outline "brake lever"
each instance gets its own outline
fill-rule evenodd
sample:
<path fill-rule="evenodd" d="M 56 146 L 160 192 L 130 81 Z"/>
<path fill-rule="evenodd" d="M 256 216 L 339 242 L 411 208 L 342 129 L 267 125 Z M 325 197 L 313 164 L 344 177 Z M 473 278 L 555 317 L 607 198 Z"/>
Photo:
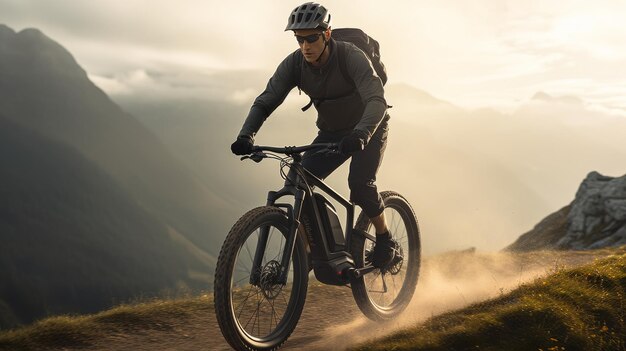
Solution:
<path fill-rule="evenodd" d="M 337 144 L 334 144 L 329 147 L 324 149 L 322 149 L 312 154 L 311 156 L 316 155 L 330 155 L 341 154 L 339 151 Z"/>
<path fill-rule="evenodd" d="M 258 163 L 262 161 L 262 159 L 266 158 L 267 156 L 266 154 L 260 151 L 252 153 L 252 154 L 241 157 L 241 159 L 242 161 L 248 159 L 250 159 Z"/>

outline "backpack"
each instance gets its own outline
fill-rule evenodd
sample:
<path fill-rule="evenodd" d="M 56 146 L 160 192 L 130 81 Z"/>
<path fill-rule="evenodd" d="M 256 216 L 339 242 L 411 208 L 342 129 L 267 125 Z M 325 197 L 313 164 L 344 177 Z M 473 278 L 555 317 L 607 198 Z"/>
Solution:
<path fill-rule="evenodd" d="M 349 42 L 355 45 L 364 52 L 371 62 L 374 69 L 384 85 L 387 80 L 387 75 L 385 67 L 380 57 L 380 50 L 379 43 L 360 29 L 356 28 L 340 28 L 332 30 L 332 36 L 335 40 L 340 41 Z M 340 69 L 344 77 L 348 81 L 352 81 L 348 74 L 345 59 L 345 46 L 342 50 L 338 50 Z"/>
<path fill-rule="evenodd" d="M 380 48 L 378 42 L 366 34 L 363 30 L 356 28 L 340 28 L 332 30 L 332 37 L 337 41 L 349 42 L 355 45 L 366 54 L 376 73 L 382 81 L 383 87 L 387 80 L 386 68 L 380 58 Z M 347 49 L 345 45 L 339 45 L 338 54 L 339 68 L 345 80 L 355 85 L 354 81 L 347 72 L 346 59 L 346 51 Z M 307 105 L 302 108 L 302 112 L 307 110 L 316 102 L 318 103 L 324 100 L 318 99 L 314 102 L 312 98 L 311 100 Z M 299 90 L 300 88 L 299 78 L 297 85 Z M 297 69 L 300 69 L 299 64 Z"/>

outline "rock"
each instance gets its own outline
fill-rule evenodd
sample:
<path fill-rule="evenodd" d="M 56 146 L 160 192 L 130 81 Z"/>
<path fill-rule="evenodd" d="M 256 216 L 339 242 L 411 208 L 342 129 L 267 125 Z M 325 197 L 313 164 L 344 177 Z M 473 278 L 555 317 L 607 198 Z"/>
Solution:
<path fill-rule="evenodd" d="M 607 214 L 615 220 L 618 221 L 622 221 L 626 220 L 626 199 L 607 199 L 606 204 Z"/>
<path fill-rule="evenodd" d="M 521 236 L 516 242 L 509 246 L 505 250 L 518 251 L 524 251 L 542 249 L 585 250 L 626 245 L 626 175 L 615 178 L 602 175 L 595 171 L 589 173 L 578 189 L 574 201 L 568 206 L 542 220 L 533 230 Z"/>

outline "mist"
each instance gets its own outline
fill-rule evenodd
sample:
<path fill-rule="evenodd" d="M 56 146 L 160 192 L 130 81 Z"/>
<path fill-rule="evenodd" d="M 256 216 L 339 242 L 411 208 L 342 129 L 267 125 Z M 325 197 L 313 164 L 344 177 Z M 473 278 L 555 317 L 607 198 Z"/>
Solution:
<path fill-rule="evenodd" d="M 428 254 L 472 247 L 487 251 L 499 250 L 511 243 L 546 216 L 571 202 L 580 183 L 589 172 L 594 170 L 609 175 L 621 175 L 626 167 L 620 160 L 626 160 L 626 143 L 622 142 L 620 131 L 626 130 L 626 121 L 621 117 L 590 109 L 583 99 L 574 97 L 553 97 L 547 94 L 526 97 L 514 112 L 507 114 L 492 109 L 466 110 L 408 85 L 391 83 L 386 89 L 387 100 L 392 106 L 388 145 L 377 181 L 380 190 L 395 190 L 406 196 L 415 209 L 422 233 L 423 251 Z M 267 191 L 282 187 L 278 162 L 266 160 L 258 164 L 251 161 L 242 161 L 230 153 L 229 147 L 239 131 L 253 98 L 248 101 L 201 99 L 150 99 L 146 96 L 138 101 L 131 97 L 114 96 L 115 100 L 137 117 L 163 140 L 165 144 L 195 172 L 198 179 L 221 191 L 220 197 L 229 199 L 239 210 L 223 220 L 233 222 L 248 209 L 265 203 Z M 258 145 L 305 145 L 316 136 L 315 111 L 300 112 L 309 99 L 294 90 L 287 99 L 264 124 L 255 140 Z M 347 183 L 348 162 L 327 179 L 329 185 L 347 197 L 349 193 Z M 239 74 L 225 75 L 223 96 L 232 96 L 238 87 L 233 82 Z M 240 84 L 260 93 L 265 81 L 250 82 Z"/>

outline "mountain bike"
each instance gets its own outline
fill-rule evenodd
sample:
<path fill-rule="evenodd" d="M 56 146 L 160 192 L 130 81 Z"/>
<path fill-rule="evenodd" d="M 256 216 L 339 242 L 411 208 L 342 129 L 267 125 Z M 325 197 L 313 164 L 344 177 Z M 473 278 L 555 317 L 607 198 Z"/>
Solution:
<path fill-rule="evenodd" d="M 219 326 L 225 339 L 235 350 L 276 350 L 285 342 L 296 327 L 304 306 L 308 285 L 309 274 L 312 269 L 316 279 L 323 283 L 333 285 L 349 285 L 359 309 L 369 318 L 378 322 L 393 319 L 404 310 L 412 298 L 419 276 L 421 248 L 418 223 L 412 207 L 404 197 L 393 191 L 381 192 L 385 214 L 392 238 L 397 243 L 394 257 L 388 265 L 382 268 L 374 268 L 370 259 L 376 239 L 375 230 L 368 217 L 362 211 L 354 224 L 355 206 L 302 166 L 303 155 L 307 150 L 311 153 L 338 152 L 336 143 L 320 143 L 297 147 L 283 147 L 255 146 L 252 153 L 241 158 L 260 162 L 267 157 L 281 161 L 280 175 L 286 180 L 283 189 L 268 192 L 267 205 L 250 210 L 235 223 L 225 239 L 218 258 L 214 286 L 214 305 Z M 346 209 L 346 231 L 342 229 L 335 207 L 320 191 Z M 284 197 L 293 198 L 291 202 L 278 202 Z"/>

